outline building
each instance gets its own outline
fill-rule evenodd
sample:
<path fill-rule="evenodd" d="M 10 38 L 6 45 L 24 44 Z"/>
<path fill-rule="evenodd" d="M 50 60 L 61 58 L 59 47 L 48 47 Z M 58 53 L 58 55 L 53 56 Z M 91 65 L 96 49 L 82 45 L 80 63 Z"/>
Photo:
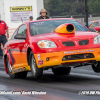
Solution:
<path fill-rule="evenodd" d="M 10 37 L 11 37 L 16 28 L 22 23 L 27 21 L 29 20 L 29 16 L 33 16 L 33 20 L 35 20 L 39 15 L 40 10 L 44 8 L 43 0 L 0 0 L 0 11 L 1 19 L 5 21 L 9 27 Z"/>
<path fill-rule="evenodd" d="M 0 9 L 1 19 L 3 20 L 8 24 L 9 28 L 14 28 L 18 27 L 21 23 L 29 20 L 29 16 L 33 16 L 34 21 L 39 15 L 40 10 L 44 8 L 43 0 L 0 0 Z"/>

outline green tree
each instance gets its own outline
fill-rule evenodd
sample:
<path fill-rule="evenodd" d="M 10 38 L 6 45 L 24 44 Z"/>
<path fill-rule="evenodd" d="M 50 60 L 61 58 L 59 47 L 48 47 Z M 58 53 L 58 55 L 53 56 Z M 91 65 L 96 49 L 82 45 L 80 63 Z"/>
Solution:
<path fill-rule="evenodd" d="M 85 2 L 81 2 L 85 0 L 78 0 L 78 3 L 77 0 L 44 0 L 44 6 L 46 10 L 47 8 L 47 12 L 48 11 L 50 16 L 59 16 L 74 15 L 80 15 L 85 14 Z M 89 14 L 99 14 L 100 12 L 100 0 L 88 0 Z"/>
<path fill-rule="evenodd" d="M 57 16 L 64 15 L 65 14 L 64 9 L 65 11 L 65 6 L 62 0 L 50 0 L 49 5 L 50 3 L 50 8 L 52 9 L 49 9 L 50 15 L 53 16 L 53 15 Z"/>
<path fill-rule="evenodd" d="M 96 14 L 100 13 L 100 0 L 88 0 L 89 13 L 92 14 Z"/>

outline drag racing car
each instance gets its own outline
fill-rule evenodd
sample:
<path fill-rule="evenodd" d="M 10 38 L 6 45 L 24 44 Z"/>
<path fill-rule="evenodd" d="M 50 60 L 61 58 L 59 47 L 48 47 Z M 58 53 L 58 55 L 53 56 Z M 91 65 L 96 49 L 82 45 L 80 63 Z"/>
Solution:
<path fill-rule="evenodd" d="M 96 20 L 88 22 L 88 24 L 89 28 L 93 28 L 94 29 L 99 33 L 100 33 L 100 20 Z"/>
<path fill-rule="evenodd" d="M 57 18 L 55 19 L 51 19 L 39 20 L 28 22 L 26 22 L 22 24 L 16 29 L 11 38 L 5 45 L 4 50 L 4 61 L 6 73 L 12 78 L 24 78 L 27 76 L 27 72 L 31 72 L 33 77 L 36 78 L 40 78 L 42 75 L 44 70 L 46 70 L 50 68 L 55 75 L 67 75 L 71 72 L 71 67 L 79 67 L 84 66 L 91 65 L 94 71 L 98 73 L 99 71 L 100 73 L 100 36 L 97 32 L 92 32 L 81 23 L 75 19 L 71 18 Z"/>

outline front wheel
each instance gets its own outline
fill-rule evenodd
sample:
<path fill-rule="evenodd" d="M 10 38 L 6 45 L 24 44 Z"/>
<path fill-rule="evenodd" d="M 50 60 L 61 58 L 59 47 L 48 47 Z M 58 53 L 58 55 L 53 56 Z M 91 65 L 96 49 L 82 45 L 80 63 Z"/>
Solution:
<path fill-rule="evenodd" d="M 38 68 L 36 62 L 33 52 L 31 50 L 30 57 L 30 64 L 31 72 L 33 77 L 36 78 L 36 79 L 41 77 L 43 73 L 43 68 Z"/>
<path fill-rule="evenodd" d="M 97 61 L 99 62 L 95 62 L 92 66 L 93 71 L 94 69 L 94 72 L 99 73 L 100 71 L 100 61 Z"/>
<path fill-rule="evenodd" d="M 27 71 L 17 73 L 13 74 L 11 65 L 7 56 L 6 60 L 7 70 L 10 77 L 14 79 L 17 78 L 26 78 L 27 74 Z"/>
<path fill-rule="evenodd" d="M 68 75 L 70 73 L 71 69 L 71 67 L 65 68 L 67 67 L 62 67 L 58 68 L 52 68 L 52 72 L 56 75 Z"/>

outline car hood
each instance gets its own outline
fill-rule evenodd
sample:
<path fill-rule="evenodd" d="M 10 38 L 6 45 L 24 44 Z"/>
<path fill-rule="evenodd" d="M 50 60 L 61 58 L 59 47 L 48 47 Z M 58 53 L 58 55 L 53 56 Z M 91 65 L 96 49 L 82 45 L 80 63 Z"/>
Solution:
<path fill-rule="evenodd" d="M 47 33 L 34 36 L 33 37 L 37 40 L 49 40 L 58 41 L 59 40 L 63 41 L 67 40 L 65 41 L 69 40 L 73 40 L 86 39 L 94 38 L 95 36 L 100 35 L 98 33 L 94 32 L 87 32 L 77 31 L 73 34 L 63 34 L 59 33 L 61 34 L 57 33 Z"/>

